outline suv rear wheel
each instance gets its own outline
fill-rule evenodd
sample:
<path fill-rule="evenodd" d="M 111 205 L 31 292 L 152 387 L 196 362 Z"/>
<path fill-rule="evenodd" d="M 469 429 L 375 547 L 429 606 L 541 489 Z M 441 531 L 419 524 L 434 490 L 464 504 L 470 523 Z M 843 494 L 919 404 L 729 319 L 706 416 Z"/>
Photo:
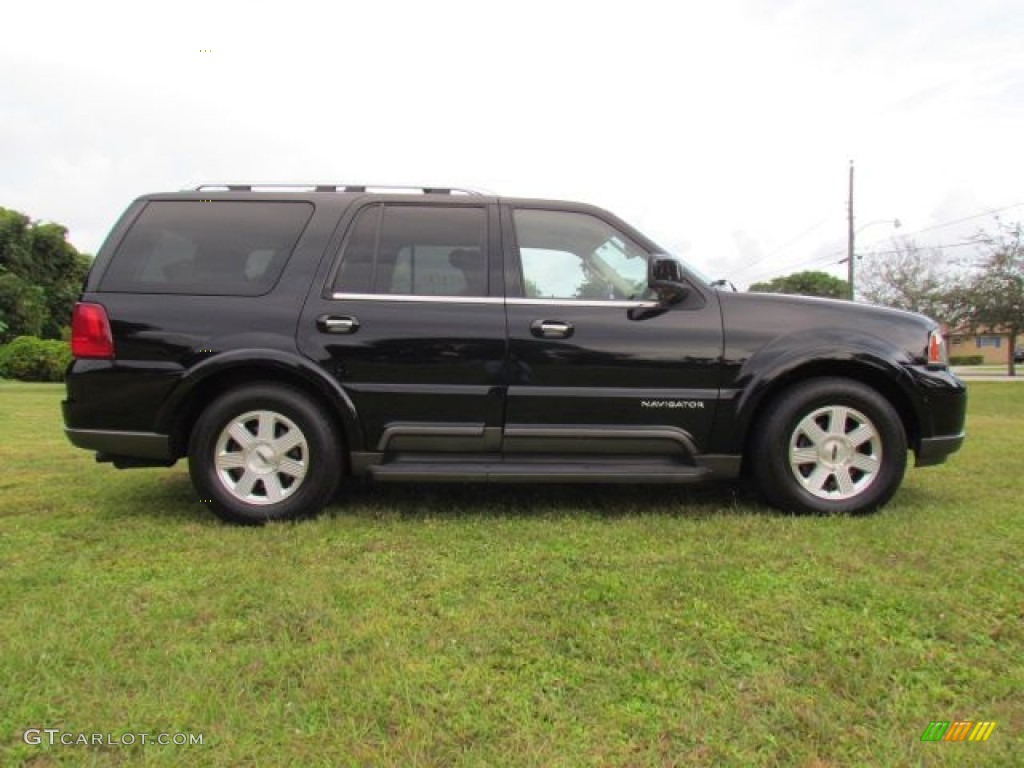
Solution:
<path fill-rule="evenodd" d="M 837 378 L 820 378 L 795 385 L 769 406 L 769 410 L 757 427 L 750 456 L 755 480 L 762 494 L 773 505 L 789 511 L 819 513 L 860 513 L 872 511 L 887 502 L 899 486 L 906 466 L 907 441 L 900 418 L 890 403 L 876 391 L 859 382 Z"/>
<path fill-rule="evenodd" d="M 269 383 L 252 385 L 226 392 L 204 410 L 193 428 L 189 446 L 189 467 L 192 481 L 201 498 L 221 519 L 236 523 L 258 524 L 270 520 L 296 519 L 317 514 L 330 499 L 336 488 L 342 469 L 340 450 L 329 421 L 306 395 L 289 387 Z"/>

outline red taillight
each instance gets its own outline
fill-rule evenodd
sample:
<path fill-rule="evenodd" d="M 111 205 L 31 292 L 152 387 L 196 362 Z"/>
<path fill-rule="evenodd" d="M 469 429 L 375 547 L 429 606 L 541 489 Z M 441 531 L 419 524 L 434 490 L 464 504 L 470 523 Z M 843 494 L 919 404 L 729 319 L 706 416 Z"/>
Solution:
<path fill-rule="evenodd" d="M 102 305 L 89 303 L 77 303 L 73 311 L 71 327 L 71 350 L 74 358 L 93 358 L 112 359 L 114 355 L 113 339 L 106 311 Z"/>

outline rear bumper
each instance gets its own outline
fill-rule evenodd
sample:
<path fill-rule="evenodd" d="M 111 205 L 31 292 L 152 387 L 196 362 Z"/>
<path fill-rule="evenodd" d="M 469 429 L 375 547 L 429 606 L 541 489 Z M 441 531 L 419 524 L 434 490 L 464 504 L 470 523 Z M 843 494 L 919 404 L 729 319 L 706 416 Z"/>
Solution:
<path fill-rule="evenodd" d="M 65 432 L 70 442 L 77 447 L 94 451 L 105 456 L 152 460 L 160 462 L 167 462 L 172 460 L 168 435 L 154 433 L 142 432 L 66 428 Z"/>

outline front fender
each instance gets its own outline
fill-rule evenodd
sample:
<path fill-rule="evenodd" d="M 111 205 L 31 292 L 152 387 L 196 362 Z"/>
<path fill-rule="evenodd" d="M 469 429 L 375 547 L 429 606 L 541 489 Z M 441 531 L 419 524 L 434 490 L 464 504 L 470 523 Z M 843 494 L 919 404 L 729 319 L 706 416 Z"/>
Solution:
<path fill-rule="evenodd" d="M 898 392 L 896 407 L 910 405 L 915 424 L 923 418 L 922 405 L 914 395 L 913 381 L 908 368 L 914 361 L 906 350 L 882 338 L 853 329 L 815 329 L 799 331 L 779 337 L 761 348 L 743 362 L 732 384 L 732 423 L 733 447 L 744 445 L 748 434 L 763 405 L 789 384 L 795 381 L 817 376 L 835 375 L 858 379 L 877 386 L 884 383 L 885 394 L 891 398 Z"/>

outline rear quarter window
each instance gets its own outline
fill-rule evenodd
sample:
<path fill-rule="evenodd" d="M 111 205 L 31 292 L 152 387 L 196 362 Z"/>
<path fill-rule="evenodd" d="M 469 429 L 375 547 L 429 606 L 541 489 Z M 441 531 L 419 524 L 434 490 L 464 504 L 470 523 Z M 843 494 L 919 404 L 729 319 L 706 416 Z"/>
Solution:
<path fill-rule="evenodd" d="M 118 247 L 100 283 L 101 291 L 140 293 L 254 296 L 268 292 L 276 283 L 313 212 L 313 205 L 305 202 L 229 201 L 150 201 L 146 206 Z"/>

